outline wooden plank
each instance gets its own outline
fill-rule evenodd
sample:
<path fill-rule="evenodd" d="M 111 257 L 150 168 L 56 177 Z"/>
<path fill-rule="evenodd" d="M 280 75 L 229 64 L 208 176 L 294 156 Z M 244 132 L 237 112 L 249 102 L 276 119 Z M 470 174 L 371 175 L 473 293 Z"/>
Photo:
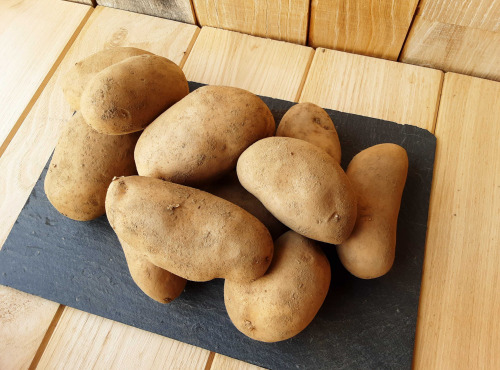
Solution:
<path fill-rule="evenodd" d="M 312 0 L 309 39 L 309 45 L 316 47 L 323 47 L 393 60 L 397 60 L 412 20 L 418 0 L 401 1 L 392 0 Z"/>
<path fill-rule="evenodd" d="M 240 87 L 257 94 L 288 100 L 296 100 L 314 51 L 308 47 L 267 39 L 259 38 L 234 32 L 232 32 L 203 26 L 184 68 L 187 78 L 194 81 L 210 84 L 215 84 Z"/>
<path fill-rule="evenodd" d="M 2 73 L 0 80 L 0 113 L 2 120 L 0 127 L 0 155 L 2 154 L 34 103 L 53 72 L 52 67 L 65 52 L 66 48 L 87 18 L 92 9 L 87 6 L 65 3 L 55 0 L 41 2 L 32 0 L 14 1 L 9 0 L 0 2 L 0 49 L 8 51 L 6 57 L 0 59 L 0 69 Z M 0 353 L 0 369 L 25 369 L 29 367 L 59 306 L 58 304 L 0 285 Z M 10 230 L 13 222 L 9 222 L 10 209 L 3 209 L 0 227 L 0 248 L 2 247 L 6 236 Z M 14 179 L 8 178 L 5 166 L 0 165 L 3 175 L 0 182 L 12 184 Z M 3 188 L 0 194 L 0 203 L 10 196 L 9 189 Z M 30 28 L 29 34 L 20 31 Z M 5 164 L 6 160 L 0 156 L 1 162 Z M 19 146 L 18 151 L 27 149 Z"/>
<path fill-rule="evenodd" d="M 87 6 L 55 0 L 38 1 L 34 0 L 5 0 L 0 2 L 0 48 L 3 52 L 3 56 L 0 61 L 0 116 L 2 120 L 0 127 L 0 155 L 4 148 L 3 144 L 11 138 L 11 131 L 16 129 L 22 119 L 25 110 L 39 87 L 45 84 L 44 79 L 49 73 L 52 67 L 77 28 L 91 8 Z M 29 33 L 22 32 L 29 29 Z"/>
<path fill-rule="evenodd" d="M 213 27 L 236 31 L 257 36 L 296 43 L 305 45 L 307 37 L 307 27 L 309 12 L 309 0 L 278 0 L 274 1 L 260 0 L 242 0 L 238 1 L 228 0 L 192 0 L 200 25 Z"/>
<path fill-rule="evenodd" d="M 456 25 L 492 31 L 500 31 L 500 0 L 470 0 L 466 1 L 446 0 L 420 0 L 419 7 L 419 15 L 428 20 L 432 20 L 452 25 Z"/>
<path fill-rule="evenodd" d="M 66 308 L 63 313 L 54 333 L 38 365 L 42 370 L 47 368 L 54 369 L 92 368 L 111 369 L 203 369 L 208 359 L 210 352 L 196 347 L 116 322 L 71 308 Z"/>
<path fill-rule="evenodd" d="M 67 1 L 77 3 L 89 5 L 91 6 L 95 6 L 95 0 L 94 1 L 92 0 L 64 0 Z"/>
<path fill-rule="evenodd" d="M 459 2 L 448 0 L 421 0 L 418 12 L 403 49 L 400 60 L 406 63 L 429 66 L 447 71 L 457 72 L 500 81 L 500 0 L 474 0 Z"/>
<path fill-rule="evenodd" d="M 430 215 L 415 350 L 415 369 L 500 369 L 500 230 L 498 223 L 500 216 L 500 100 L 500 83 L 449 73 L 445 77 L 435 134 L 438 141 L 430 207 Z"/>
<path fill-rule="evenodd" d="M 195 24 L 196 20 L 192 6 L 191 0 L 96 0 L 98 5 L 110 7 L 158 17 L 184 22 L 184 23 Z"/>
<path fill-rule="evenodd" d="M 242 34 L 208 27 L 203 27 L 184 66 L 184 71 L 188 79 L 209 84 L 226 85 L 243 88 L 257 94 L 293 101 L 297 101 L 314 52 L 311 48 Z M 222 369 L 255 370 L 257 367 L 216 353 L 212 365 L 212 369 Z"/>
<path fill-rule="evenodd" d="M 0 368 L 4 370 L 9 370 L 28 369 L 59 306 L 59 304 L 12 289 L 4 286 L 0 286 Z"/>
<path fill-rule="evenodd" d="M 439 71 L 416 66 L 324 49 L 317 49 L 300 100 L 302 102 L 309 101 L 326 108 L 407 124 L 418 126 L 433 132 L 443 74 Z"/>
<path fill-rule="evenodd" d="M 264 369 L 264 368 L 243 362 L 229 357 L 218 354 L 216 354 L 210 370 L 255 370 Z"/>
<path fill-rule="evenodd" d="M 73 113 L 63 96 L 61 88 L 61 77 L 74 63 L 99 50 L 119 46 L 132 46 L 142 48 L 169 58 L 177 63 L 182 63 L 198 28 L 194 26 L 108 8 L 97 7 L 68 53 L 32 108 L 4 153 L 0 158 L 0 171 L 4 174 L 0 178 L 0 213 L 2 217 L 2 226 L 0 230 L 0 245 L 4 242 L 43 168 L 54 148 L 62 125 Z M 43 307 L 37 308 L 44 301 L 31 296 L 24 303 L 20 303 L 19 296 L 15 295 L 10 296 L 6 295 L 3 304 L 11 315 L 0 315 L 0 325 L 2 337 L 0 350 L 0 357 L 17 369 L 11 355 L 17 347 L 21 348 L 26 335 L 22 328 L 29 324 L 38 332 L 30 334 L 35 338 L 43 337 L 58 305 L 53 303 L 46 311 Z M 20 304 L 27 306 L 22 310 L 14 310 L 10 308 Z M 35 353 L 25 353 L 30 362 Z M 126 349 L 132 354 L 136 353 L 133 347 Z M 136 329 L 128 328 L 131 333 Z M 86 338 L 90 343 L 93 338 Z M 63 328 L 58 327 L 60 333 Z"/>
<path fill-rule="evenodd" d="M 407 63 L 428 66 L 446 71 L 452 71 L 500 81 L 500 32 L 495 32 L 434 21 L 430 21 L 422 17 L 417 16 L 401 55 L 401 61 Z"/>

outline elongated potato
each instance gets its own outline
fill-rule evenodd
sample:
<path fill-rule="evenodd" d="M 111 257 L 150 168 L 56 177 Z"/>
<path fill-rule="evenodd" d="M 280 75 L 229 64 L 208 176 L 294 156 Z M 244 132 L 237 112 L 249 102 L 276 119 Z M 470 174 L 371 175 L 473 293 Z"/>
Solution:
<path fill-rule="evenodd" d="M 106 49 L 91 55 L 83 60 L 76 63 L 67 73 L 64 77 L 62 83 L 62 89 L 64 94 L 72 109 L 79 111 L 81 95 L 87 84 L 98 72 L 114 64 L 122 61 L 128 58 L 144 54 L 151 54 L 150 52 L 132 47 L 114 47 L 116 48 Z"/>
<path fill-rule="evenodd" d="M 284 224 L 298 233 L 312 239 L 334 244 L 342 243 L 350 235 L 356 219 L 356 196 L 346 175 L 338 163 L 321 148 L 302 140 L 285 137 L 274 137 L 261 140 L 251 146 L 240 156 L 237 166 L 237 174 L 241 184 L 251 193 L 256 196 L 273 215 Z"/>
<path fill-rule="evenodd" d="M 391 268 L 394 262 L 396 243 L 397 220 L 408 169 L 408 158 L 405 150 L 400 146 L 393 144 L 380 144 L 364 150 L 354 157 L 348 167 L 347 174 L 357 195 L 358 201 L 358 212 L 356 224 L 352 234 L 342 245 L 336 247 L 341 261 L 348 271 L 359 278 L 368 279 L 379 277 L 387 273 Z"/>
<path fill-rule="evenodd" d="M 143 292 L 151 298 L 161 303 L 170 303 L 182 293 L 186 284 L 186 280 L 154 265 L 149 260 L 144 254 L 140 253 L 133 247 L 122 240 L 120 240 L 121 245 L 125 255 L 129 270 L 134 281 Z"/>
<path fill-rule="evenodd" d="M 94 219 L 105 213 L 105 199 L 107 189 L 114 176 L 136 175 L 133 153 L 139 134 L 116 136 L 103 135 L 91 129 L 85 122 L 81 114 L 77 112 L 67 123 L 61 135 L 51 160 L 44 184 L 45 192 L 52 205 L 65 216 L 78 221 L 86 221 Z"/>
<path fill-rule="evenodd" d="M 333 122 L 327 112 L 320 107 L 312 103 L 300 103 L 291 107 L 284 115 L 277 129 L 276 136 L 291 137 L 304 140 L 313 144 L 323 149 L 339 163 L 341 160 L 341 148 L 339 138 Z"/>
<path fill-rule="evenodd" d="M 215 183 L 212 184 L 206 188 L 206 191 L 216 196 L 224 199 L 242 208 L 257 218 L 264 224 L 269 231 L 274 240 L 276 239 L 284 233 L 288 229 L 271 214 L 257 198 L 250 193 L 240 184 L 235 171 L 233 171 Z"/>
<path fill-rule="evenodd" d="M 225 305 L 230 318 L 237 329 L 250 338 L 265 342 L 275 342 L 288 339 L 296 335 L 308 326 L 319 310 L 325 299 L 329 289 L 331 277 L 330 264 L 320 247 L 314 242 L 290 230 L 280 237 L 275 244 L 275 254 L 271 266 L 264 276 L 250 283 L 238 283 L 226 280 L 224 290 Z"/>
<path fill-rule="evenodd" d="M 251 281 L 263 275 L 271 262 L 273 251 L 273 244 L 269 232 L 255 217 L 233 204 L 203 191 L 148 177 L 132 176 L 115 179 L 109 187 L 106 199 L 106 212 L 111 225 L 120 239 L 136 248 L 138 252 L 146 255 L 151 263 L 186 279 L 197 281 L 206 281 L 216 278 L 222 278 L 243 282 Z"/>
<path fill-rule="evenodd" d="M 273 135 L 275 130 L 274 118 L 265 103 L 257 96 L 247 91 L 237 88 L 221 86 L 204 86 L 191 93 L 160 116 L 144 131 L 139 140 L 135 152 L 136 164 L 140 175 L 159 178 L 181 184 L 194 186 L 209 182 L 234 169 L 239 156 L 249 145 L 262 138 Z"/>
<path fill-rule="evenodd" d="M 189 93 L 187 81 L 182 71 L 176 64 L 165 58 L 154 55 L 144 54 L 139 56 L 131 57 L 110 66 L 96 74 L 86 85 L 81 97 L 81 111 L 87 123 L 97 131 L 110 135 L 119 135 L 142 130 L 164 111 Z"/>

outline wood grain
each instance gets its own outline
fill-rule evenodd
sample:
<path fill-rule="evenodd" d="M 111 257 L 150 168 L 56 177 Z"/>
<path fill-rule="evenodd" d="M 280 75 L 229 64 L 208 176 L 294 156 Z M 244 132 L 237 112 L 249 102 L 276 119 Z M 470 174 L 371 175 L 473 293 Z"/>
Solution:
<path fill-rule="evenodd" d="M 500 227 L 500 99 L 500 83 L 449 73 L 445 77 L 435 134 L 438 140 L 430 205 L 430 215 L 418 320 L 414 363 L 416 369 L 500 369 Z"/>
<path fill-rule="evenodd" d="M 184 70 L 188 80 L 211 84 L 215 84 L 240 87 L 257 94 L 295 101 L 314 51 L 308 47 L 267 39 L 260 38 L 233 32 L 207 27 L 203 27 L 184 66 Z"/>
<path fill-rule="evenodd" d="M 218 354 L 217 353 L 212 364 L 211 370 L 258 370 L 263 368 L 234 359 L 229 357 Z"/>
<path fill-rule="evenodd" d="M 199 23 L 203 26 L 208 26 L 236 31 L 257 36 L 296 43 L 305 45 L 307 37 L 307 28 L 309 12 L 309 0 L 277 0 L 273 1 L 261 0 L 192 0 Z"/>
<path fill-rule="evenodd" d="M 64 1 L 68 1 L 76 3 L 84 4 L 92 6 L 95 6 L 95 0 L 66 0 Z"/>
<path fill-rule="evenodd" d="M 203 27 L 184 66 L 184 72 L 189 80 L 210 84 L 227 85 L 246 89 L 257 94 L 293 101 L 297 101 L 314 52 L 311 48 L 242 34 L 208 27 Z M 258 367 L 216 353 L 212 365 L 212 369 L 223 369 L 254 370 Z"/>
<path fill-rule="evenodd" d="M 193 346 L 138 329 L 110 320 L 67 307 L 64 311 L 51 339 L 48 344 L 38 365 L 39 369 L 66 369 L 83 368 L 124 369 L 203 369 L 208 359 L 210 352 Z"/>
<path fill-rule="evenodd" d="M 98 5 L 100 5 L 129 11 L 178 21 L 191 24 L 195 24 L 196 22 L 192 7 L 191 0 L 96 0 Z"/>
<path fill-rule="evenodd" d="M 183 24 L 109 8 L 97 7 L 59 67 L 50 80 L 0 159 L 0 170 L 3 175 L 0 179 L 0 213 L 2 217 L 2 226 L 0 230 L 0 244 L 3 244 L 56 144 L 62 125 L 73 113 L 64 98 L 60 86 L 61 77 L 74 63 L 99 50 L 123 45 L 142 48 L 167 57 L 177 63 L 183 61 L 192 40 L 198 30 L 197 26 Z M 16 369 L 18 364 L 29 363 L 34 354 L 28 352 L 28 348 L 23 348 L 25 338 L 28 334 L 34 340 L 41 340 L 59 305 L 28 295 L 7 294 L 7 288 L 1 287 L 3 296 L 2 310 L 8 313 L 0 316 L 0 333 L 2 337 L 0 344 L 0 359 Z M 31 324 L 31 332 L 25 332 L 23 328 Z M 132 347 L 126 349 L 132 355 L 136 353 Z M 22 352 L 17 353 L 15 348 L 20 348 Z M 86 338 L 90 344 L 93 338 Z M 15 356 L 25 356 L 18 360 Z M 136 329 L 128 328 L 131 332 Z M 19 306 L 23 309 L 14 309 Z"/>
<path fill-rule="evenodd" d="M 309 45 L 316 47 L 322 47 L 388 59 L 396 60 L 401 50 L 417 5 L 418 0 L 399 1 L 395 0 L 312 0 L 309 39 Z"/>
<path fill-rule="evenodd" d="M 77 28 L 91 8 L 83 5 L 55 0 L 38 1 L 34 0 L 2 0 L 0 4 L 0 49 L 3 53 L 0 59 L 0 114 L 2 120 L 0 127 L 0 147 L 7 140 L 12 129 L 16 127 L 24 111 L 68 42 Z M 22 31 L 29 29 L 29 34 Z"/>
<path fill-rule="evenodd" d="M 458 2 L 449 0 L 438 0 L 432 1 L 422 0 L 416 17 L 405 44 L 400 58 L 401 62 L 428 66 L 448 71 L 457 72 L 500 81 L 500 0 L 474 0 Z"/>
<path fill-rule="evenodd" d="M 300 99 L 301 102 L 309 101 L 326 108 L 417 126 L 433 132 L 443 75 L 440 71 L 357 55 L 323 49 L 317 49 Z"/>

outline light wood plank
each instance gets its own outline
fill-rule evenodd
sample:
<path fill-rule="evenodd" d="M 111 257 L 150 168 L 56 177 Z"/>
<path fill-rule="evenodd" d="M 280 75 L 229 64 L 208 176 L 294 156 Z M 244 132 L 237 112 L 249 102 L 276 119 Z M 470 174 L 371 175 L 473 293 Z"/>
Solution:
<path fill-rule="evenodd" d="M 37 350 L 58 308 L 59 304 L 30 295 L 4 286 L 0 286 L 0 369 L 9 370 L 28 369 Z"/>
<path fill-rule="evenodd" d="M 419 6 L 420 10 L 419 15 L 428 20 L 432 20 L 452 25 L 456 25 L 492 31 L 500 31 L 500 0 L 469 0 L 465 1 L 447 0 L 420 0 Z"/>
<path fill-rule="evenodd" d="M 217 353 L 212 364 L 211 370 L 259 370 L 264 368 L 250 364 L 228 357 L 218 354 Z"/>
<path fill-rule="evenodd" d="M 417 5 L 419 0 L 400 1 L 396 0 L 312 0 L 309 39 L 309 45 L 316 47 L 323 47 L 393 60 L 397 59 L 401 50 Z"/>
<path fill-rule="evenodd" d="M 454 74 L 446 73 L 435 133 L 438 141 L 430 207 L 430 215 L 416 338 L 415 369 L 500 369 L 500 361 L 500 162 L 500 83 Z"/>
<path fill-rule="evenodd" d="M 194 346 L 163 337 L 149 332 L 130 327 L 126 325 L 70 308 L 66 308 L 38 365 L 38 369 L 65 369 L 88 368 L 113 369 L 204 369 L 210 353 Z"/>
<path fill-rule="evenodd" d="M 11 130 L 15 128 L 24 111 L 75 31 L 91 8 L 84 5 L 54 0 L 39 1 L 35 0 L 2 0 L 0 4 L 0 48 L 2 57 L 0 59 L 0 116 L 2 120 L 0 127 L 0 148 L 9 135 Z"/>
<path fill-rule="evenodd" d="M 311 48 L 267 39 L 258 38 L 233 32 L 206 27 L 203 27 L 189 56 L 184 67 L 184 72 L 189 80 L 218 85 L 227 85 L 246 89 L 257 94 L 293 101 L 297 101 L 314 52 Z M 216 353 L 212 365 L 212 369 L 223 369 L 254 370 L 258 367 Z"/>
<path fill-rule="evenodd" d="M 203 26 L 191 53 L 184 67 L 185 74 L 189 80 L 210 84 L 215 84 L 239 87 L 246 89 L 254 93 L 292 101 L 296 99 L 310 61 L 314 52 L 311 48 L 268 39 L 264 39 L 242 34 Z"/>
<path fill-rule="evenodd" d="M 179 21 L 186 23 L 192 24 L 196 23 L 193 11 L 191 0 L 97 0 L 97 4 L 101 5 L 148 15 Z"/>
<path fill-rule="evenodd" d="M 310 101 L 326 108 L 417 126 L 433 132 L 443 74 L 439 71 L 416 66 L 412 66 L 390 61 L 323 49 L 317 49 L 300 100 L 302 102 Z"/>
<path fill-rule="evenodd" d="M 309 12 L 309 0 L 278 0 L 274 1 L 262 0 L 192 0 L 200 25 L 225 29 L 268 38 L 296 43 L 305 45 L 307 36 L 307 27 Z"/>
<path fill-rule="evenodd" d="M 92 10 L 90 7 L 51 0 L 44 2 L 30 0 L 16 1 L 7 0 L 0 3 L 0 49 L 6 53 L 4 58 L 0 58 L 0 113 L 2 120 L 0 127 L 0 156 L 5 149 L 52 73 L 52 68 L 69 42 Z M 24 369 L 28 368 L 59 306 L 58 304 L 0 285 L 0 369 Z M 12 226 L 10 209 L 1 210 L 0 237 L 0 249 Z M 0 182 L 11 181 L 6 171 Z M 0 198 L 10 197 L 9 193 L 1 192 Z M 29 35 L 21 31 L 30 29 Z M 3 172 L 6 168 L 0 164 L 0 168 Z M 7 163 L 2 156 L 1 163 Z"/>
<path fill-rule="evenodd" d="M 81 33 L 36 102 L 4 153 L 0 158 L 0 170 L 3 175 L 0 179 L 0 213 L 2 217 L 2 226 L 0 230 L 0 244 L 3 244 L 11 228 L 18 216 L 43 168 L 54 148 L 62 125 L 72 115 L 72 111 L 62 95 L 60 78 L 74 63 L 99 50 L 119 46 L 132 46 L 142 48 L 167 57 L 177 63 L 182 62 L 193 38 L 198 31 L 196 26 L 179 23 L 163 19 L 146 16 L 109 8 L 97 7 L 86 24 Z M 14 311 L 12 320 L 16 321 L 19 331 L 13 323 L 3 336 L 0 344 L 9 346 L 0 348 L 0 357 L 11 363 L 11 355 L 17 346 L 21 346 L 24 336 L 23 327 L 29 323 L 37 333 L 32 333 L 33 338 L 40 338 L 44 334 L 57 306 L 51 306 L 46 310 L 41 307 L 37 309 L 44 301 L 31 296 L 24 305 L 31 307 L 24 310 Z M 11 299 L 4 298 L 6 307 L 20 303 L 18 295 L 12 295 Z M 6 328 L 6 321 L 2 318 L 0 322 L 0 328 Z M 134 347 L 129 347 L 128 351 L 134 355 Z M 86 338 L 90 344 L 93 338 Z M 128 328 L 131 333 L 136 329 Z"/>
<path fill-rule="evenodd" d="M 75 3 L 86 4 L 92 6 L 94 6 L 95 5 L 92 0 L 64 0 L 67 1 L 73 2 Z"/>
<path fill-rule="evenodd" d="M 429 66 L 447 71 L 462 73 L 500 81 L 500 0 L 472 0 L 459 2 L 450 0 L 421 0 L 418 12 L 403 49 L 400 60 L 406 63 Z"/>
<path fill-rule="evenodd" d="M 401 61 L 407 63 L 428 66 L 446 71 L 451 71 L 500 81 L 500 32 L 495 32 L 434 21 L 430 21 L 420 16 L 417 16 L 401 55 Z"/>

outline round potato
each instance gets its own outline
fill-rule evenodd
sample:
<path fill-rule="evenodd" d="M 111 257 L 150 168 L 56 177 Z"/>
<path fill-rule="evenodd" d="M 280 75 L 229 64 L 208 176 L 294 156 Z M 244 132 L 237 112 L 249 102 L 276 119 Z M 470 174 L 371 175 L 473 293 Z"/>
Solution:
<path fill-rule="evenodd" d="M 238 330 L 250 338 L 265 342 L 276 342 L 291 338 L 306 328 L 316 315 L 323 303 L 329 290 L 331 274 L 329 261 L 316 243 L 290 230 L 280 237 L 275 243 L 275 255 L 268 271 L 264 276 L 250 283 L 238 283 L 226 280 L 224 290 L 224 298 L 227 311 L 231 320 Z"/>
<path fill-rule="evenodd" d="M 176 183 L 193 186 L 209 182 L 234 169 L 239 156 L 249 145 L 262 138 L 273 135 L 275 130 L 274 118 L 265 103 L 257 96 L 247 91 L 237 88 L 221 86 L 204 86 L 193 92 L 162 114 L 144 131 L 139 140 L 135 152 L 136 164 L 140 175 L 159 178 Z"/>
<path fill-rule="evenodd" d="M 240 156 L 237 166 L 237 173 L 240 183 L 251 193 L 258 198 L 267 209 L 281 222 L 298 233 L 312 239 L 334 244 L 340 244 L 348 238 L 356 220 L 356 196 L 346 175 L 338 163 L 321 148 L 302 140 L 285 137 L 274 137 L 261 140 L 251 146 Z"/>
<path fill-rule="evenodd" d="M 60 137 L 49 166 L 44 182 L 45 192 L 52 205 L 62 214 L 72 219 L 80 221 L 88 221 L 103 215 L 105 211 L 105 201 L 107 189 L 114 176 L 132 175 L 136 174 L 136 170 L 133 155 L 134 147 L 139 136 L 138 134 L 132 134 L 120 136 L 103 135 L 91 129 L 85 122 L 81 114 L 77 112 L 67 123 Z"/>
<path fill-rule="evenodd" d="M 182 71 L 176 64 L 165 58 L 154 55 L 145 54 L 128 58 L 123 61 L 112 65 L 99 72 L 87 83 L 81 97 L 81 112 L 87 123 L 98 132 L 110 135 L 120 135 L 142 130 L 164 111 L 189 93 L 188 83 Z"/>
<path fill-rule="evenodd" d="M 186 280 L 156 266 L 149 261 L 146 255 L 140 253 L 134 248 L 122 240 L 120 240 L 131 276 L 134 281 L 143 292 L 151 298 L 161 303 L 170 303 L 182 293 L 186 284 Z"/>
<path fill-rule="evenodd" d="M 200 190 L 148 177 L 132 176 L 115 179 L 109 187 L 106 200 L 106 212 L 111 225 L 120 239 L 133 246 L 153 264 L 186 279 L 196 281 L 206 281 L 216 278 L 222 278 L 242 282 L 252 281 L 263 275 L 271 262 L 273 251 L 273 242 L 268 230 L 256 218 L 232 203 Z"/>
<path fill-rule="evenodd" d="M 81 95 L 87 84 L 98 72 L 114 64 L 122 61 L 128 58 L 144 54 L 151 54 L 150 52 L 132 47 L 114 47 L 116 48 L 106 49 L 96 53 L 75 64 L 65 75 L 62 82 L 62 89 L 64 94 L 72 109 L 79 111 Z"/>
<path fill-rule="evenodd" d="M 341 160 L 341 148 L 339 138 L 333 122 L 327 112 L 320 107 L 312 103 L 299 103 L 290 108 L 283 117 L 277 129 L 276 136 L 291 137 L 304 140 L 313 144 L 323 149 L 339 163 Z"/>
<path fill-rule="evenodd" d="M 215 183 L 212 184 L 205 189 L 208 192 L 216 196 L 224 199 L 242 208 L 260 220 L 266 226 L 274 240 L 276 239 L 284 233 L 287 229 L 287 227 L 277 220 L 264 206 L 257 198 L 250 193 L 240 184 L 235 171 L 233 171 Z"/>
<path fill-rule="evenodd" d="M 357 219 L 352 235 L 341 245 L 337 247 L 337 252 L 344 267 L 355 276 L 365 279 L 377 278 L 387 273 L 391 268 L 394 262 L 396 243 L 397 220 L 408 169 L 408 158 L 405 149 L 395 144 L 380 144 L 364 150 L 355 156 L 350 163 L 347 170 L 347 174 L 357 195 L 358 203 L 358 210 Z"/>

